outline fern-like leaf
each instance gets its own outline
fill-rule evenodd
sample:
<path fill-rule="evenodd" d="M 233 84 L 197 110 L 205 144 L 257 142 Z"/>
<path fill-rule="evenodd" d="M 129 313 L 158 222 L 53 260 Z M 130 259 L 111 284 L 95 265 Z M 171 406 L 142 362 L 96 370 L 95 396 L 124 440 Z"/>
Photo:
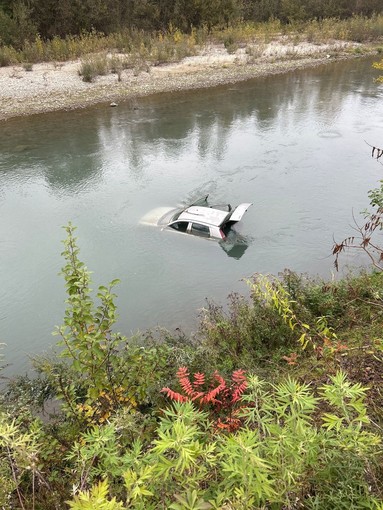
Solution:
<path fill-rule="evenodd" d="M 205 375 L 202 373 L 195 373 L 194 376 L 194 380 L 193 384 L 195 388 L 196 389 L 197 389 L 205 384 Z"/>
<path fill-rule="evenodd" d="M 162 387 L 161 392 L 166 394 L 171 400 L 179 402 L 187 402 L 189 399 L 186 397 L 177 392 L 174 391 L 169 388 L 163 388 Z"/>
<path fill-rule="evenodd" d="M 181 378 L 189 377 L 189 373 L 187 367 L 180 367 L 178 370 L 176 375 L 178 379 L 183 379 Z"/>
<path fill-rule="evenodd" d="M 214 388 L 205 394 L 205 396 L 201 399 L 201 403 L 221 403 L 221 402 L 217 400 L 217 396 L 221 393 L 226 389 L 226 384 L 224 380 L 223 383 Z"/>
<path fill-rule="evenodd" d="M 245 381 L 246 381 L 245 371 L 243 369 L 239 369 L 239 370 L 234 371 L 231 378 L 234 383 L 241 383 Z"/>
<path fill-rule="evenodd" d="M 192 398 L 195 396 L 196 392 L 194 389 L 189 377 L 184 377 L 180 379 L 179 380 L 179 384 L 180 382 L 181 387 L 188 397 Z"/>

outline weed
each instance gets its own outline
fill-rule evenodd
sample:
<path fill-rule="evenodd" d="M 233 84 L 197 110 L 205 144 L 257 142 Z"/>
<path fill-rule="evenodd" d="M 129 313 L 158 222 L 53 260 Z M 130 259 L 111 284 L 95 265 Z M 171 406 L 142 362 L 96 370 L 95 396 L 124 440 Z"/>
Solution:
<path fill-rule="evenodd" d="M 265 50 L 265 45 L 263 44 L 251 44 L 253 45 L 248 45 L 245 50 L 249 62 L 250 62 L 257 59 L 258 58 L 262 57 Z"/>
<path fill-rule="evenodd" d="M 207 307 L 202 311 L 199 335 L 202 339 L 203 344 L 216 358 L 217 365 L 231 371 L 238 366 L 251 368 L 257 360 L 270 357 L 280 349 L 285 350 L 294 343 L 292 333 L 275 310 L 265 305 L 261 298 L 254 298 L 251 303 L 237 294 L 231 294 L 228 299 L 227 311 L 222 307 L 210 302 L 207 303 Z"/>
<path fill-rule="evenodd" d="M 106 75 L 109 69 L 108 60 L 106 56 L 96 56 L 94 57 L 89 57 L 83 60 L 82 61 L 78 72 L 80 76 L 82 76 L 83 81 L 88 83 L 93 82 L 96 77 Z"/>
<path fill-rule="evenodd" d="M 18 50 L 8 46 L 0 46 L 0 66 L 10 65 L 20 62 L 64 61 L 77 58 L 90 59 L 89 55 L 115 51 L 125 54 L 127 59 L 134 59 L 133 55 L 139 55 L 142 60 L 155 64 L 178 61 L 186 56 L 193 55 L 201 47 L 210 43 L 222 43 L 229 53 L 234 53 L 240 45 L 253 45 L 255 41 L 267 44 L 276 39 L 283 39 L 295 45 L 304 40 L 317 44 L 331 40 L 366 42 L 380 39 L 383 35 L 383 15 L 376 15 L 369 18 L 358 16 L 341 20 L 333 18 L 303 22 L 295 22 L 285 25 L 276 19 L 263 23 L 241 23 L 222 29 L 211 30 L 205 25 L 192 29 L 190 34 L 184 34 L 171 26 L 167 32 L 158 33 L 132 29 L 104 35 L 95 31 L 84 32 L 80 35 L 61 38 L 56 36 L 48 40 L 44 40 L 38 36 L 33 40 L 28 41 Z M 85 81 L 93 81 L 95 76 L 87 64 L 84 74 Z"/>
<path fill-rule="evenodd" d="M 16 64 L 20 62 L 20 54 L 13 47 L 7 46 L 0 46 L 0 67 L 4 67 Z"/>

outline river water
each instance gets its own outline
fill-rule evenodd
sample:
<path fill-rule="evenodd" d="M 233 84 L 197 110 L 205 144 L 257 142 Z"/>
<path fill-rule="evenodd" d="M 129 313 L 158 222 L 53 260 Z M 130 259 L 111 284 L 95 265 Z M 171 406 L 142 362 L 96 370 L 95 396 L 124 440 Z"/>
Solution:
<path fill-rule="evenodd" d="M 368 205 L 367 191 L 376 186 L 383 173 L 383 167 L 372 159 L 366 142 L 383 147 L 383 88 L 375 83 L 370 59 L 359 59 L 208 90 L 168 94 L 120 104 L 116 109 L 104 104 L 84 110 L 48 114 L 6 121 L 0 124 L 0 339 L 8 345 L 2 350 L 13 371 L 26 370 L 28 355 L 42 353 L 56 342 L 50 333 L 62 320 L 64 309 L 64 281 L 58 274 L 63 263 L 61 240 L 66 236 L 62 226 L 71 221 L 77 228 L 81 257 L 93 272 L 94 288 L 115 278 L 122 280 L 117 288 L 120 319 L 117 328 L 126 335 L 155 326 L 190 329 L 196 326 L 198 309 L 204 306 L 206 297 L 223 304 L 230 291 L 247 292 L 242 278 L 257 272 L 276 274 L 286 268 L 327 278 L 333 275 L 333 259 L 330 254 L 334 236 L 338 241 L 349 234 L 353 210 L 356 215 Z M 140 223 L 141 218 L 153 208 L 186 204 L 208 193 L 215 203 L 253 202 L 239 227 L 242 238 L 242 247 L 233 250 L 216 242 L 175 233 Z M 354 267 L 364 262 L 349 256 L 343 262 Z"/>

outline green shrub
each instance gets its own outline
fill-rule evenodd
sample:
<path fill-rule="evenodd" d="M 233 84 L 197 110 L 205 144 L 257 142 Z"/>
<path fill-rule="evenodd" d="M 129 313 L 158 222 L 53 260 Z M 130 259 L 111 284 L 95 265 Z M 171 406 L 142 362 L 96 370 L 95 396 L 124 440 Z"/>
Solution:
<path fill-rule="evenodd" d="M 248 392 L 244 395 L 241 413 L 247 425 L 234 433 L 224 434 L 212 430 L 206 414 L 196 410 L 191 402 L 173 404 L 172 408 L 165 410 L 156 431 L 156 436 L 151 445 L 146 448 L 138 441 L 126 449 L 120 450 L 115 430 L 109 426 L 83 434 L 80 442 L 73 447 L 71 456 L 79 461 L 73 473 L 79 477 L 77 484 L 95 480 L 91 492 L 79 492 L 69 506 L 76 510 L 82 509 L 81 500 L 90 496 L 97 488 L 97 482 L 107 471 L 109 487 L 106 486 L 99 504 L 122 503 L 127 509 L 186 508 L 196 509 L 223 508 L 245 509 L 264 508 L 294 508 L 297 504 L 324 510 L 331 508 L 374 508 L 374 497 L 381 487 L 379 481 L 371 488 L 370 481 L 377 472 L 379 461 L 378 447 L 380 443 L 380 437 L 367 429 L 369 423 L 364 402 L 366 389 L 357 384 L 350 383 L 343 373 L 339 372 L 320 388 L 319 396 L 314 395 L 309 386 L 288 378 L 275 386 L 254 376 L 250 376 Z M 119 496 L 113 483 L 117 477 L 123 478 L 126 493 Z M 93 461 L 94 457 L 101 460 L 97 466 Z"/>
<path fill-rule="evenodd" d="M 12 65 L 16 64 L 20 62 L 20 56 L 18 52 L 12 47 L 8 46 L 0 46 L 0 67 L 3 67 Z"/>
<path fill-rule="evenodd" d="M 23 493 L 25 489 L 30 495 L 32 501 L 35 496 L 36 487 L 35 480 L 38 479 L 44 484 L 43 474 L 39 472 L 39 442 L 38 437 L 39 435 L 37 423 L 27 431 L 23 430 L 23 425 L 15 419 L 0 410 L 0 503 L 3 508 L 17 508 L 25 508 L 23 502 L 24 498 Z"/>
<path fill-rule="evenodd" d="M 290 329 L 283 321 L 276 310 L 268 306 L 260 299 L 254 298 L 252 302 L 237 294 L 230 294 L 228 301 L 227 310 L 223 307 L 210 302 L 207 303 L 207 307 L 202 310 L 199 334 L 202 346 L 209 352 L 209 357 L 215 358 L 217 367 L 229 371 L 239 366 L 249 368 L 261 359 L 272 357 L 280 349 L 286 351 L 294 342 L 294 337 Z"/>
<path fill-rule="evenodd" d="M 109 67 L 108 60 L 106 56 L 98 56 L 94 57 L 89 57 L 81 61 L 81 64 L 78 73 L 82 78 L 84 82 L 93 82 L 97 76 L 102 76 L 108 74 Z"/>

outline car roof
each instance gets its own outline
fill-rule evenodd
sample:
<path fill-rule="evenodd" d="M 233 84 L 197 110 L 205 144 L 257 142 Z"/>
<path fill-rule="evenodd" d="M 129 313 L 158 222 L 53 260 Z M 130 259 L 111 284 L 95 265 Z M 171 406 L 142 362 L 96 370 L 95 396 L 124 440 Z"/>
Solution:
<path fill-rule="evenodd" d="M 208 207 L 194 206 L 190 206 L 181 213 L 177 220 L 178 221 L 200 222 L 205 223 L 212 226 L 221 226 L 230 214 L 226 211 L 215 209 Z"/>

